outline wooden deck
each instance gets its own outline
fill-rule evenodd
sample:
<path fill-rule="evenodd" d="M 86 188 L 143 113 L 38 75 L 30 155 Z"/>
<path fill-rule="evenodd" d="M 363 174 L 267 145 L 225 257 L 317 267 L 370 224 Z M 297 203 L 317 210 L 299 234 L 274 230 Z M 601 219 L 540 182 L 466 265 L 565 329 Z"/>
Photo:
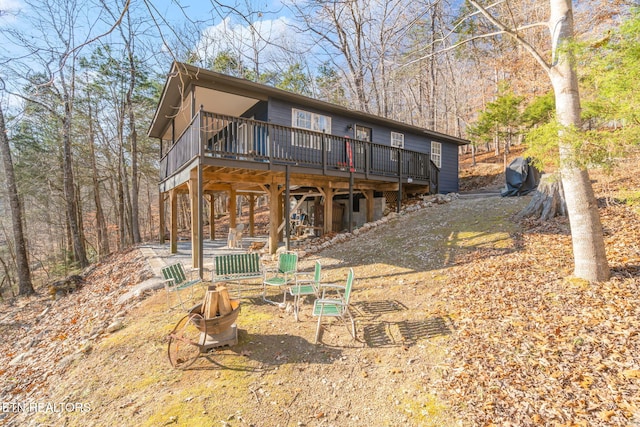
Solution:
<path fill-rule="evenodd" d="M 334 196 L 348 196 L 348 218 L 349 230 L 353 225 L 353 194 L 359 192 L 366 198 L 366 222 L 373 221 L 375 192 L 397 192 L 397 201 L 406 193 L 437 193 L 439 171 L 428 154 L 337 136 L 248 119 L 215 114 L 201 110 L 197 112 L 187 128 L 172 144 L 164 139 L 160 167 L 160 223 L 165 225 L 165 201 L 168 205 L 171 252 L 177 252 L 177 193 L 188 193 L 190 199 L 192 258 L 194 267 L 199 267 L 202 275 L 203 253 L 203 199 L 208 196 L 213 204 L 214 193 L 223 192 L 229 195 L 230 228 L 236 226 L 236 195 L 248 195 L 250 207 L 249 230 L 253 228 L 253 208 L 256 196 L 266 194 L 269 199 L 269 251 L 275 253 L 282 235 L 290 236 L 290 203 L 283 203 L 293 197 L 300 201 L 308 197 L 323 201 L 316 228 L 325 232 L 332 232 Z M 210 235 L 214 235 L 215 220 L 213 210 L 209 210 Z"/>
<path fill-rule="evenodd" d="M 352 176 L 355 180 L 394 183 L 400 182 L 411 183 L 416 187 L 427 187 L 429 192 L 437 192 L 439 170 L 431 160 L 429 154 L 331 135 L 242 118 L 219 115 L 200 110 L 188 127 L 173 145 L 163 150 L 160 166 L 161 191 L 167 191 L 188 180 L 189 170 L 197 164 L 212 172 L 225 174 L 232 170 L 235 177 L 260 184 L 268 180 L 259 178 L 267 172 L 283 175 L 287 168 L 291 174 L 298 176 L 312 176 L 348 180 Z"/>

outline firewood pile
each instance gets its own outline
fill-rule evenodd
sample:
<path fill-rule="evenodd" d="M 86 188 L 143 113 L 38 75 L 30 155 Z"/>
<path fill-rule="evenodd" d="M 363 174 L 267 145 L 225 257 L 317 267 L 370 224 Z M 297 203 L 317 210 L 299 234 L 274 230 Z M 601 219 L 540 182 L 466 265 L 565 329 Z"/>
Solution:
<path fill-rule="evenodd" d="M 223 286 L 219 286 L 211 285 L 208 289 L 204 296 L 201 311 L 202 316 L 206 319 L 210 319 L 218 317 L 224 316 L 231 312 L 233 309 L 227 288 Z"/>

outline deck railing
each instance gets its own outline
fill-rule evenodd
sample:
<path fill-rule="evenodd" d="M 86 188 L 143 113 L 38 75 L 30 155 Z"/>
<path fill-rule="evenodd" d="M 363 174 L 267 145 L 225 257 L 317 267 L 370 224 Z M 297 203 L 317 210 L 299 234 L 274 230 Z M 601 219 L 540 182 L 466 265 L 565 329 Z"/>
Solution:
<path fill-rule="evenodd" d="M 438 168 L 431 162 L 429 154 L 332 135 L 242 118 L 221 115 L 200 111 L 194 118 L 189 126 L 166 153 L 161 160 L 161 180 L 173 175 L 192 159 L 200 155 L 208 157 L 247 161 L 266 162 L 273 164 L 291 164 L 303 167 L 322 169 L 327 173 L 338 171 L 349 171 L 363 174 L 388 177 L 390 181 L 400 176 L 414 180 L 429 182 L 432 186 L 437 183 Z"/>

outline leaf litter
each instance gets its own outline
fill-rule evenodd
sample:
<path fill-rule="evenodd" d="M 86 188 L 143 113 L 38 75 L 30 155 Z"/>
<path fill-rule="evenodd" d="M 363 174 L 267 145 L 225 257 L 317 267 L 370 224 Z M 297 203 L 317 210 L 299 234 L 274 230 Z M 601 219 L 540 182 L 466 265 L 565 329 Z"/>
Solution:
<path fill-rule="evenodd" d="M 309 271 L 316 259 L 326 266 L 326 281 L 341 281 L 347 268 L 353 266 L 357 277 L 353 298 L 360 341 L 353 343 L 337 325 L 324 330 L 322 347 L 311 345 L 316 323 L 304 306 L 301 323 L 292 322 L 291 315 L 266 306 L 250 306 L 242 314 L 270 321 L 244 322 L 249 338 L 238 348 L 239 362 L 245 369 L 246 393 L 226 393 L 213 399 L 194 391 L 194 378 L 222 387 L 237 374 L 207 369 L 178 375 L 167 369 L 161 336 L 153 343 L 130 344 L 126 353 L 109 352 L 97 344 L 115 319 L 122 315 L 125 326 L 144 319 L 145 302 L 129 317 L 131 306 L 117 306 L 117 299 L 129 286 L 147 277 L 137 250 L 115 257 L 112 264 L 100 266 L 82 289 L 54 303 L 42 296 L 2 305 L 0 356 L 3 400 L 49 399 L 80 395 L 87 399 L 109 399 L 77 422 L 83 425 L 119 424 L 123 418 L 142 426 L 156 412 L 167 411 L 165 422 L 186 422 L 186 416 L 160 406 L 173 396 L 182 396 L 181 405 L 204 405 L 201 414 L 213 423 L 219 419 L 230 425 L 494 425 L 613 426 L 640 425 L 640 359 L 638 274 L 640 266 L 640 222 L 635 208 L 610 197 L 600 202 L 609 263 L 613 274 L 610 281 L 594 284 L 571 278 L 573 264 L 568 221 L 562 217 L 543 224 L 528 219 L 515 223 L 509 217 L 525 205 L 528 199 L 466 198 L 409 213 L 376 229 L 304 259 L 301 266 Z M 143 380 L 146 388 L 133 392 L 122 391 L 122 379 L 158 375 L 158 381 Z M 596 194 L 612 194 L 607 183 L 615 178 L 599 177 L 596 183 Z M 630 188 L 640 188 L 640 182 L 629 174 L 624 181 Z M 227 412 L 217 410 L 212 401 L 222 400 Z M 161 314 L 163 295 L 153 296 Z M 168 324 L 169 315 L 159 316 Z"/>

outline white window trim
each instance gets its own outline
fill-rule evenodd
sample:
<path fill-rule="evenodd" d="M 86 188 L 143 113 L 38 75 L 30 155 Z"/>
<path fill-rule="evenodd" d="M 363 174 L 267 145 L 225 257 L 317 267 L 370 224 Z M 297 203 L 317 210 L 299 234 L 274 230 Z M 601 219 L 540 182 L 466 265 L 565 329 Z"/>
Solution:
<path fill-rule="evenodd" d="M 404 134 L 397 132 L 393 132 L 392 130 L 390 138 L 390 143 L 391 147 L 397 148 L 404 149 Z M 391 155 L 390 157 L 392 161 L 398 161 L 397 151 L 393 150 L 391 151 Z"/>
<path fill-rule="evenodd" d="M 441 169 L 442 159 L 442 144 L 439 142 L 432 141 L 431 144 L 431 151 L 430 155 L 431 157 L 431 161 L 440 169 Z"/>
<path fill-rule="evenodd" d="M 391 134 L 391 146 L 393 147 L 400 148 L 404 149 L 404 134 L 392 131 Z"/>
<path fill-rule="evenodd" d="M 331 129 L 332 121 L 330 116 L 315 113 L 300 109 L 292 108 L 292 127 L 295 128 L 331 134 Z M 320 139 L 310 134 L 308 142 L 306 137 L 304 141 L 298 141 L 295 132 L 293 132 L 292 139 L 292 145 L 316 149 L 322 149 L 322 144 Z M 298 113 L 310 114 L 310 128 L 299 126 L 297 120 Z M 317 123 L 319 123 L 319 118 L 324 118 L 327 125 L 328 129 L 317 129 Z M 331 150 L 329 146 L 327 150 Z"/>

